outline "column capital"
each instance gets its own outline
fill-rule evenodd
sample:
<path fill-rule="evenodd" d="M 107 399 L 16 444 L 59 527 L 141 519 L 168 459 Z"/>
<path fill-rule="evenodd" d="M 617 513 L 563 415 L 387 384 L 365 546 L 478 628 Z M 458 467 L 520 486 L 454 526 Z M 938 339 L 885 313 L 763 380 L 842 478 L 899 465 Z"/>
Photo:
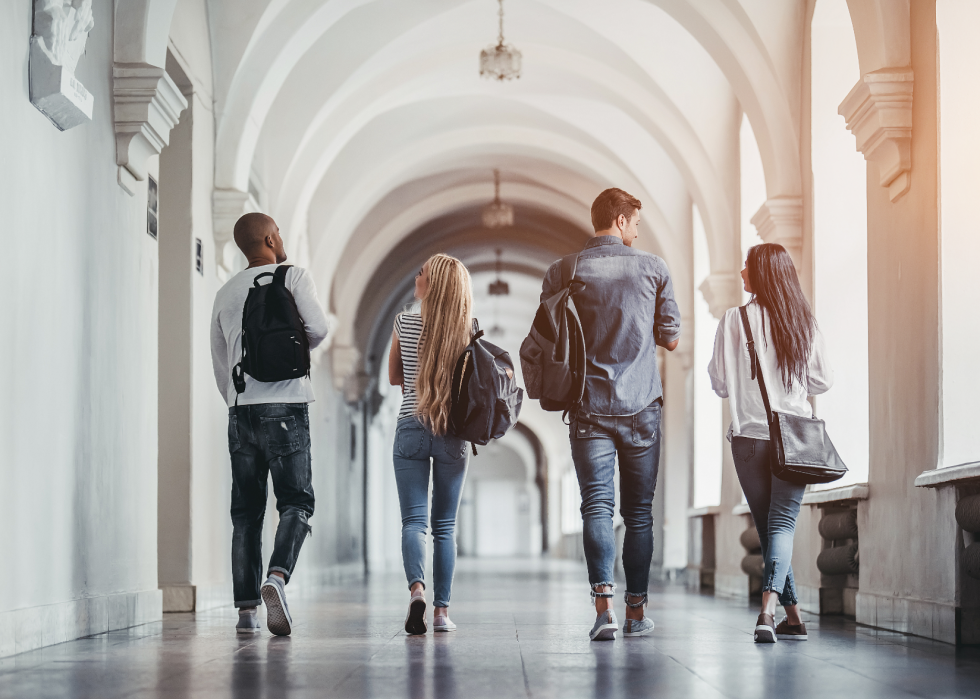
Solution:
<path fill-rule="evenodd" d="M 720 320 L 728 309 L 740 305 L 742 284 L 740 275 L 734 271 L 724 273 L 713 273 L 704 279 L 699 288 L 705 300 L 708 304 L 710 313 L 716 318 Z"/>
<path fill-rule="evenodd" d="M 793 196 L 769 198 L 752 217 L 751 222 L 756 228 L 763 241 L 782 245 L 790 254 L 797 269 L 801 269 L 802 257 L 803 197 Z"/>
<path fill-rule="evenodd" d="M 888 188 L 891 201 L 896 201 L 910 189 L 912 118 L 914 75 L 910 68 L 885 68 L 865 74 L 841 103 L 838 111 L 845 119 L 847 127 L 856 137 L 858 151 L 864 154 L 866 160 L 875 162 L 879 168 L 881 186 Z"/>
<path fill-rule="evenodd" d="M 137 181 L 143 181 L 147 178 L 146 162 L 150 156 L 159 154 L 169 143 L 170 130 L 178 123 L 181 112 L 188 107 L 188 102 L 163 68 L 143 63 L 114 63 L 113 68 L 113 110 L 119 185 L 131 195 L 135 193 Z"/>

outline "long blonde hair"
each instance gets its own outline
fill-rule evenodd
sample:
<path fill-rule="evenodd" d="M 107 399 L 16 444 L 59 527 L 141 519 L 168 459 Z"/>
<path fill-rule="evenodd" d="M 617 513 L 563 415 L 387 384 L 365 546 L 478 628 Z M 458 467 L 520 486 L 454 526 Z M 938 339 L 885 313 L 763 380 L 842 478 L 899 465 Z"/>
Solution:
<path fill-rule="evenodd" d="M 416 379 L 417 415 L 434 434 L 443 435 L 447 430 L 450 405 L 452 374 L 456 361 L 472 338 L 472 295 L 470 275 L 461 261 L 445 254 L 435 254 L 428 261 L 428 289 L 421 303 L 423 328 L 418 350 L 418 369 Z"/>

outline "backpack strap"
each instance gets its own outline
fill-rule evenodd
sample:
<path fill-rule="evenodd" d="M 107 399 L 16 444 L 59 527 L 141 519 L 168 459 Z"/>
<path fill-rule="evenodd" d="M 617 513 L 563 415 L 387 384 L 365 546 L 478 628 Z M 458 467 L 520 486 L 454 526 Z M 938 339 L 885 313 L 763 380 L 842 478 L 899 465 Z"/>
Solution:
<path fill-rule="evenodd" d="M 285 285 L 286 275 L 289 269 L 293 265 L 281 265 L 277 267 L 277 268 L 273 276 L 273 284 Z"/>
<path fill-rule="evenodd" d="M 568 288 L 574 278 L 577 270 L 577 265 L 580 253 L 573 254 L 564 256 L 561 261 L 560 271 L 561 273 L 561 289 Z"/>

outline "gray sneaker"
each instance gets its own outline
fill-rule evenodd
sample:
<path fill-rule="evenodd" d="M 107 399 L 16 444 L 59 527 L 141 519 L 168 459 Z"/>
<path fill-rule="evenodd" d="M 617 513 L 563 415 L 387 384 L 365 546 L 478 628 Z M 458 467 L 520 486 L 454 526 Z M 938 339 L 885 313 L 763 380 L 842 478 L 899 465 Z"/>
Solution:
<path fill-rule="evenodd" d="M 654 622 L 650 619 L 644 616 L 642 620 L 634 620 L 628 619 L 624 622 L 623 633 L 624 637 L 637 637 L 646 635 L 652 632 L 654 628 Z"/>
<path fill-rule="evenodd" d="M 284 636 L 290 635 L 292 620 L 286 603 L 284 590 L 285 584 L 284 580 L 278 576 L 270 574 L 266 581 L 260 588 L 262 598 L 267 606 L 267 623 L 270 631 L 275 635 Z"/>
<path fill-rule="evenodd" d="M 247 610 L 239 610 L 239 620 L 236 627 L 237 634 L 251 634 L 258 633 L 261 629 L 261 625 L 258 616 L 257 609 L 253 609 Z"/>
<path fill-rule="evenodd" d="M 618 628 L 618 623 L 615 616 L 614 611 L 610 609 L 600 614 L 597 619 L 594 626 L 589 635 L 592 641 L 598 641 L 615 640 L 615 635 Z"/>

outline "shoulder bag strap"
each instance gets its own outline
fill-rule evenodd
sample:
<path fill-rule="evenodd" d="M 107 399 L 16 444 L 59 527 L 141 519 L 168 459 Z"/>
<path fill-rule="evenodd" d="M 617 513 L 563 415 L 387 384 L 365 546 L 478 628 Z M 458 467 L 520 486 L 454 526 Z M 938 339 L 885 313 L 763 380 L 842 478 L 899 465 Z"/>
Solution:
<path fill-rule="evenodd" d="M 741 319 L 746 335 L 751 367 L 751 378 L 757 379 L 761 392 L 769 423 L 771 426 L 773 419 L 768 394 L 762 374 L 761 367 L 755 348 L 754 340 L 747 313 L 747 306 L 741 306 L 739 309 Z"/>

